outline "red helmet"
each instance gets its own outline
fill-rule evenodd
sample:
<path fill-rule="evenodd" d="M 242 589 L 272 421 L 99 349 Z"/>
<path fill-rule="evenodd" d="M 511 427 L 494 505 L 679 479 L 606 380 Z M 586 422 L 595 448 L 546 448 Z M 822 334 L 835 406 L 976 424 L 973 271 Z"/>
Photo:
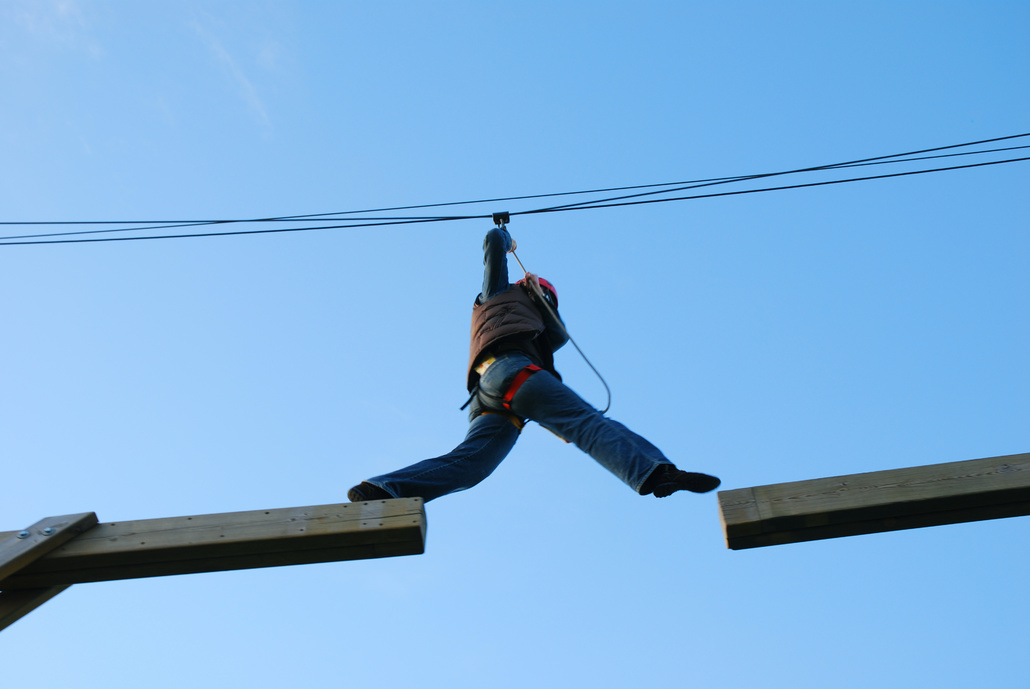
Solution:
<path fill-rule="evenodd" d="M 553 284 L 543 278 L 539 277 L 537 279 L 541 287 L 545 290 L 544 295 L 549 297 L 556 309 L 558 305 L 558 299 L 556 289 Z M 516 284 L 526 284 L 526 279 L 524 278 Z"/>

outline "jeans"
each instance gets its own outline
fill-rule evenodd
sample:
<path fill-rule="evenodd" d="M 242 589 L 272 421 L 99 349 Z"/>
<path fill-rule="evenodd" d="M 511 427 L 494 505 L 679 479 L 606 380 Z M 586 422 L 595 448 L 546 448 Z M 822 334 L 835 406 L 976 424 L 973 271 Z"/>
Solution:
<path fill-rule="evenodd" d="M 474 486 L 491 474 L 514 447 L 520 431 L 506 415 L 490 411 L 505 412 L 501 400 L 517 373 L 534 362 L 525 355 L 513 352 L 498 357 L 482 376 L 470 406 L 470 425 L 464 441 L 448 454 L 419 462 L 402 469 L 367 480 L 395 497 L 420 497 L 427 501 Z M 511 413 L 535 421 L 575 445 L 638 493 L 648 477 L 660 464 L 672 464 L 656 447 L 621 424 L 606 417 L 547 371 L 538 371 L 525 380 L 511 401 Z"/>

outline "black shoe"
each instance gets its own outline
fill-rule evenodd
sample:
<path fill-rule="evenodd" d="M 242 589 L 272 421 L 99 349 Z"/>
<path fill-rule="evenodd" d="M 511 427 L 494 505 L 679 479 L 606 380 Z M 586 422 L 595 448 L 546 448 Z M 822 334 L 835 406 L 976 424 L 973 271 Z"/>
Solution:
<path fill-rule="evenodd" d="M 350 489 L 347 494 L 348 498 L 351 502 L 365 502 L 374 500 L 391 499 L 394 497 L 382 489 L 365 481 L 360 484 Z"/>
<path fill-rule="evenodd" d="M 647 490 L 643 494 L 653 493 L 657 498 L 663 498 L 681 490 L 685 490 L 696 493 L 707 493 L 717 488 L 722 482 L 716 477 L 701 473 L 682 471 L 672 465 L 663 465 L 653 473 L 657 474 L 648 480 Z"/>

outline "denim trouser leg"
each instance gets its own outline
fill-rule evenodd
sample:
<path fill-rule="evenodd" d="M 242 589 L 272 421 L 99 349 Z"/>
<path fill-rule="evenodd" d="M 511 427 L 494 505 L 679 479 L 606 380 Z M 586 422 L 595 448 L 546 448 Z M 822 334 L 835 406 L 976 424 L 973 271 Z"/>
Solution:
<path fill-rule="evenodd" d="M 427 501 L 474 486 L 491 474 L 512 449 L 520 432 L 506 415 L 484 412 L 505 410 L 500 401 L 517 373 L 532 362 L 528 357 L 514 352 L 497 358 L 481 378 L 470 408 L 470 424 L 465 440 L 448 454 L 419 462 L 402 469 L 367 480 L 396 497 L 420 497 Z M 548 372 L 540 371 L 528 377 L 511 401 L 513 414 L 535 421 L 573 443 L 637 492 L 657 466 L 670 463 L 656 447 L 621 424 L 604 416 Z"/>
<path fill-rule="evenodd" d="M 661 464 L 672 464 L 658 448 L 620 423 L 606 417 L 547 371 L 540 371 L 529 377 L 520 388 L 512 400 L 512 410 L 517 414 L 535 421 L 573 443 L 634 490 L 638 492 L 651 473 Z"/>
<path fill-rule="evenodd" d="M 469 413 L 469 427 L 464 441 L 448 454 L 419 462 L 403 469 L 369 479 L 368 482 L 385 490 L 396 497 L 420 497 L 427 501 L 472 487 L 490 475 L 513 448 L 520 432 L 507 415 L 485 412 L 505 410 L 499 401 L 517 373 L 532 362 L 524 355 L 509 355 L 497 359 L 480 379 L 478 393 L 472 397 Z"/>
<path fill-rule="evenodd" d="M 400 470 L 368 479 L 368 482 L 385 490 L 396 497 L 420 497 L 427 501 L 474 486 L 490 475 L 513 448 L 520 431 L 507 417 L 497 414 L 481 414 L 471 420 L 467 434 L 463 442 L 449 453 L 440 457 L 425 460 Z"/>

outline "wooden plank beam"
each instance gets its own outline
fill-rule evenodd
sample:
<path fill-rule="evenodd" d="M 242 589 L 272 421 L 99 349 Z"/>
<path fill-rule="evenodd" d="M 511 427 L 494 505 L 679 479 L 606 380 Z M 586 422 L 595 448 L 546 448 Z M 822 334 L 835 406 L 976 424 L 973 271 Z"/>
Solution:
<path fill-rule="evenodd" d="M 0 620 L 0 630 L 4 629 L 64 590 L 68 586 L 51 586 L 20 591 L 7 590 L 5 579 L 97 524 L 98 520 L 94 512 L 46 518 L 19 532 L 0 534 L 0 590 Z"/>
<path fill-rule="evenodd" d="M 426 524 L 423 500 L 414 498 L 169 518 L 100 524 L 4 580 L 4 589 L 38 588 L 101 581 L 419 554 L 424 553 Z"/>
<path fill-rule="evenodd" d="M 753 487 L 719 492 L 720 515 L 728 548 L 742 549 L 880 532 L 1026 515 L 1030 514 L 1030 453 L 1021 454 Z"/>
<path fill-rule="evenodd" d="M 0 533 L 0 589 L 4 579 L 30 563 L 96 525 L 98 521 L 94 512 L 55 517 L 48 517 L 19 532 Z"/>
<path fill-rule="evenodd" d="M 0 630 L 4 629 L 34 610 L 70 586 L 53 586 L 44 588 L 13 590 L 0 592 Z"/>

